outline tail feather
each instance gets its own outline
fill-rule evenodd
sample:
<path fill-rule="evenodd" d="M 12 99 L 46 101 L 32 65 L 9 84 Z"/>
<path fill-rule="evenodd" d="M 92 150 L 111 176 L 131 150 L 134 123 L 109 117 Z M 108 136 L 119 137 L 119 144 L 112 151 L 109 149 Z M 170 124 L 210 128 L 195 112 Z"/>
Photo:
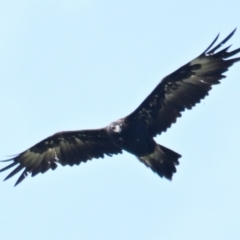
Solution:
<path fill-rule="evenodd" d="M 173 175 L 176 171 L 176 167 L 179 163 L 178 159 L 182 156 L 181 155 L 163 146 L 157 144 L 154 152 L 148 155 L 139 157 L 137 158 L 148 167 L 149 167 L 156 173 L 161 177 L 164 177 L 170 180 L 171 180 Z"/>

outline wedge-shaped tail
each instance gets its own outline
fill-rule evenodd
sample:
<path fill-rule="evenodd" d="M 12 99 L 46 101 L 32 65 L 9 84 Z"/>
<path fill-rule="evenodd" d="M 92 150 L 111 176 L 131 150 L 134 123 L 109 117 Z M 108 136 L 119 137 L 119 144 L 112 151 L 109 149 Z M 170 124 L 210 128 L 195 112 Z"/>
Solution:
<path fill-rule="evenodd" d="M 163 146 L 157 144 L 153 153 L 146 156 L 140 157 L 137 158 L 146 165 L 146 166 L 151 168 L 153 172 L 157 173 L 160 177 L 164 177 L 170 180 L 171 180 L 173 175 L 176 171 L 176 167 L 179 163 L 178 159 L 182 156 L 181 155 Z"/>

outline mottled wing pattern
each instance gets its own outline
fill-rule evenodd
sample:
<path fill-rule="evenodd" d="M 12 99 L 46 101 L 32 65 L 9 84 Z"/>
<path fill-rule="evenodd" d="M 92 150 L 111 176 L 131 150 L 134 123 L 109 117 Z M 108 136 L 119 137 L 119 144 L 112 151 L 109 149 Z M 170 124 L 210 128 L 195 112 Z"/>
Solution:
<path fill-rule="evenodd" d="M 181 112 L 186 109 L 190 109 L 197 103 L 206 96 L 211 89 L 212 85 L 220 83 L 219 80 L 225 77 L 222 73 L 226 72 L 231 65 L 240 60 L 239 58 L 228 59 L 231 57 L 240 52 L 240 48 L 232 51 L 228 52 L 230 46 L 216 52 L 220 47 L 232 37 L 236 29 L 232 33 L 225 38 L 222 42 L 215 47 L 212 47 L 219 37 L 217 36 L 210 46 L 198 57 L 191 61 L 163 79 L 147 98 L 145 99 L 137 109 L 126 118 L 126 120 L 133 121 L 136 119 L 144 119 L 147 123 L 149 134 L 154 136 L 166 130 L 170 127 L 172 123 L 176 122 L 177 118 L 181 116 Z"/>
<path fill-rule="evenodd" d="M 68 165 L 73 166 L 74 164 L 78 165 L 82 162 L 85 162 L 94 158 L 103 158 L 104 154 L 109 155 L 121 153 L 121 149 L 115 146 L 109 139 L 108 135 L 107 130 L 103 128 L 103 129 L 92 130 L 74 131 L 59 132 L 43 140 L 32 147 L 11 159 L 5 160 L 3 161 L 12 161 L 12 163 L 6 167 L 0 170 L 0 172 L 4 171 L 17 165 L 17 167 L 3 180 L 6 180 L 14 175 L 20 171 L 23 170 L 15 185 L 19 184 L 30 172 L 33 177 L 39 173 L 43 173 L 50 169 L 54 170 L 57 166 L 57 163 L 63 165 Z"/>

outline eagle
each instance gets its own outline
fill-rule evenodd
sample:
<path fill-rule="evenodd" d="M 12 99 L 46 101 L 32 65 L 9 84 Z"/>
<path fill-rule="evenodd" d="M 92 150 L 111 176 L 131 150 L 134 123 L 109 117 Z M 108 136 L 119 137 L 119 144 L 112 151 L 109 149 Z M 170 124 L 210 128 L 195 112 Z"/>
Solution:
<path fill-rule="evenodd" d="M 0 170 L 2 172 L 11 168 L 15 167 L 4 180 L 9 179 L 20 171 L 22 171 L 15 184 L 15 186 L 24 180 L 29 173 L 32 177 L 40 173 L 44 173 L 50 169 L 55 170 L 59 164 L 63 166 L 68 165 L 73 166 L 85 162 L 94 158 L 104 158 L 105 155 L 109 156 L 122 153 L 124 150 L 136 156 L 138 160 L 150 168 L 161 177 L 171 180 L 173 175 L 176 171 L 176 167 L 179 163 L 179 159 L 181 155 L 155 142 L 154 137 L 159 134 L 166 131 L 180 117 L 182 112 L 186 109 L 190 109 L 207 96 L 213 85 L 219 84 L 221 79 L 226 78 L 223 74 L 231 66 L 236 62 L 240 60 L 240 57 L 230 58 L 240 52 L 240 48 L 235 50 L 229 51 L 230 46 L 220 49 L 233 35 L 237 29 L 234 29 L 224 40 L 214 46 L 219 36 L 219 34 L 205 51 L 196 58 L 181 67 L 169 75 L 163 78 L 151 93 L 147 97 L 132 113 L 125 117 L 111 123 L 106 127 L 98 129 L 71 131 L 62 131 L 46 138 L 25 151 L 13 157 L 2 162 L 10 162 L 10 164 Z"/>

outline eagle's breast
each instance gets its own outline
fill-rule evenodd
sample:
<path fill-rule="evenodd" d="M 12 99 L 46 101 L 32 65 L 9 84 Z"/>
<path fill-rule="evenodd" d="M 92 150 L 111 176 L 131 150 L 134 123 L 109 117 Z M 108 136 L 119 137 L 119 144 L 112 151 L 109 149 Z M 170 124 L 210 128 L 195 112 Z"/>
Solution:
<path fill-rule="evenodd" d="M 146 124 L 143 120 L 137 121 L 125 121 L 125 119 L 121 119 L 112 123 L 108 126 L 108 130 L 109 136 L 112 142 L 117 146 L 137 156 L 143 156 L 150 153 L 154 150 L 155 144 L 154 140 L 148 135 Z"/>

